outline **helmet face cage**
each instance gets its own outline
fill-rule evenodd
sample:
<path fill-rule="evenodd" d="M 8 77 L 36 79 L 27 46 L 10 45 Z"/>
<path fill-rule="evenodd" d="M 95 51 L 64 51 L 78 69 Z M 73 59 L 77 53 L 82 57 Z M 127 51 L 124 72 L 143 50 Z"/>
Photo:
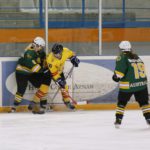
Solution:
<path fill-rule="evenodd" d="M 58 44 L 54 44 L 52 48 L 52 52 L 55 54 L 57 54 L 62 53 L 63 47 L 62 45 Z"/>

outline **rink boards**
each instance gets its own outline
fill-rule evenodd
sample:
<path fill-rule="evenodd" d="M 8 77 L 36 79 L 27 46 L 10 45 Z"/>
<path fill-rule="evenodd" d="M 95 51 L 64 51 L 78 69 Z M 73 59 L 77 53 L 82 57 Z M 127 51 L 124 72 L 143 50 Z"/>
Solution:
<path fill-rule="evenodd" d="M 72 75 L 67 78 L 67 83 L 69 87 L 69 91 L 72 98 L 76 100 L 79 104 L 83 104 L 76 107 L 78 108 L 90 110 L 91 109 L 115 109 L 115 106 L 117 98 L 118 88 L 118 84 L 112 81 L 112 77 L 115 64 L 115 60 L 116 56 L 86 56 L 82 57 L 79 57 L 81 61 L 79 67 L 73 69 Z M 17 88 L 16 84 L 15 75 L 15 69 L 18 58 L 16 57 L 4 57 L 0 59 L 0 78 L 1 82 L 0 93 L 0 111 L 4 111 L 8 109 L 13 103 L 15 93 Z M 49 88 L 48 101 L 50 103 L 54 103 L 57 110 L 64 107 L 60 93 L 58 93 L 54 100 L 53 97 L 57 91 L 58 87 L 53 81 Z M 21 105 L 20 110 L 24 110 L 32 98 L 37 89 L 35 89 L 30 83 L 27 88 Z M 148 74 L 148 81 L 150 77 L 150 67 L 149 62 L 150 56 L 142 56 L 144 63 L 145 61 L 147 76 Z M 65 69 L 64 72 L 66 76 L 73 65 L 68 60 L 65 65 Z M 133 102 L 134 98 L 133 97 L 128 107 L 128 108 L 135 109 L 139 107 Z"/>

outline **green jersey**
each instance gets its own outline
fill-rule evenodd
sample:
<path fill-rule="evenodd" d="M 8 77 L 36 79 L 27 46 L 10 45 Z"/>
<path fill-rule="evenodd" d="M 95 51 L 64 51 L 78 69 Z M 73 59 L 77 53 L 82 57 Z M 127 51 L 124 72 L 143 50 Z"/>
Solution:
<path fill-rule="evenodd" d="M 134 58 L 132 58 L 126 53 L 128 52 L 123 52 L 117 57 L 116 61 L 115 74 L 116 74 L 119 79 L 120 77 L 119 87 L 120 91 L 129 92 L 135 92 L 143 89 L 147 87 L 147 79 L 145 71 L 144 63 L 143 62 L 140 58 L 140 57 L 136 55 L 138 57 Z"/>
<path fill-rule="evenodd" d="M 44 51 L 38 52 L 37 52 L 31 47 L 27 49 L 21 58 L 19 58 L 16 69 L 17 72 L 25 74 L 37 73 L 42 72 L 43 62 L 46 56 Z"/>

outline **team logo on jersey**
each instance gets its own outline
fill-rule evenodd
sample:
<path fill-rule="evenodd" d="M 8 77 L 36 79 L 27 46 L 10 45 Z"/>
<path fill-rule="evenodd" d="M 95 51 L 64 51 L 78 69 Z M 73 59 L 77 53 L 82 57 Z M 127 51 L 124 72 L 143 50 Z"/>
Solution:
<path fill-rule="evenodd" d="M 120 61 L 121 60 L 121 56 L 118 56 L 116 59 L 116 61 Z"/>
<path fill-rule="evenodd" d="M 31 59 L 33 57 L 29 54 L 27 54 L 27 58 Z"/>
<path fill-rule="evenodd" d="M 48 67 L 51 68 L 52 68 L 52 64 L 48 64 Z"/>

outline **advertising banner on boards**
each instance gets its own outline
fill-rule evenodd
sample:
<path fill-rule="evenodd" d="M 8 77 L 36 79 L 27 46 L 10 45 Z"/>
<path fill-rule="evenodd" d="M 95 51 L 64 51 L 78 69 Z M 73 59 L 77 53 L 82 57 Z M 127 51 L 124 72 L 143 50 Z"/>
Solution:
<path fill-rule="evenodd" d="M 115 58 L 117 57 L 111 56 L 94 56 L 90 57 L 86 56 L 88 57 L 79 57 L 81 61 L 79 67 L 75 67 L 72 73 L 72 75 L 67 78 L 67 83 L 69 87 L 69 91 L 71 96 L 77 101 L 86 101 L 89 103 L 116 103 L 118 91 L 118 84 L 113 81 L 112 78 L 113 73 L 115 65 Z M 2 83 L 1 89 L 1 105 L 4 106 L 9 106 L 13 104 L 14 97 L 17 88 L 15 76 L 15 69 L 17 61 L 17 59 L 7 58 L 0 61 L 1 67 L 1 75 L 0 75 Z M 37 89 L 35 88 L 29 83 L 25 94 L 23 99 L 22 104 L 28 104 L 30 100 L 32 100 L 33 96 Z M 48 100 L 50 103 L 58 88 L 58 86 L 53 82 L 52 82 L 49 89 Z M 143 59 L 145 63 L 148 77 L 148 81 L 149 79 L 149 74 L 150 70 L 149 63 L 149 58 L 145 56 L 145 58 L 143 55 Z M 64 74 L 67 75 L 70 70 L 72 66 L 72 64 L 68 60 L 65 65 Z M 63 103 L 62 98 L 60 92 L 59 92 L 53 101 L 55 103 Z"/>

